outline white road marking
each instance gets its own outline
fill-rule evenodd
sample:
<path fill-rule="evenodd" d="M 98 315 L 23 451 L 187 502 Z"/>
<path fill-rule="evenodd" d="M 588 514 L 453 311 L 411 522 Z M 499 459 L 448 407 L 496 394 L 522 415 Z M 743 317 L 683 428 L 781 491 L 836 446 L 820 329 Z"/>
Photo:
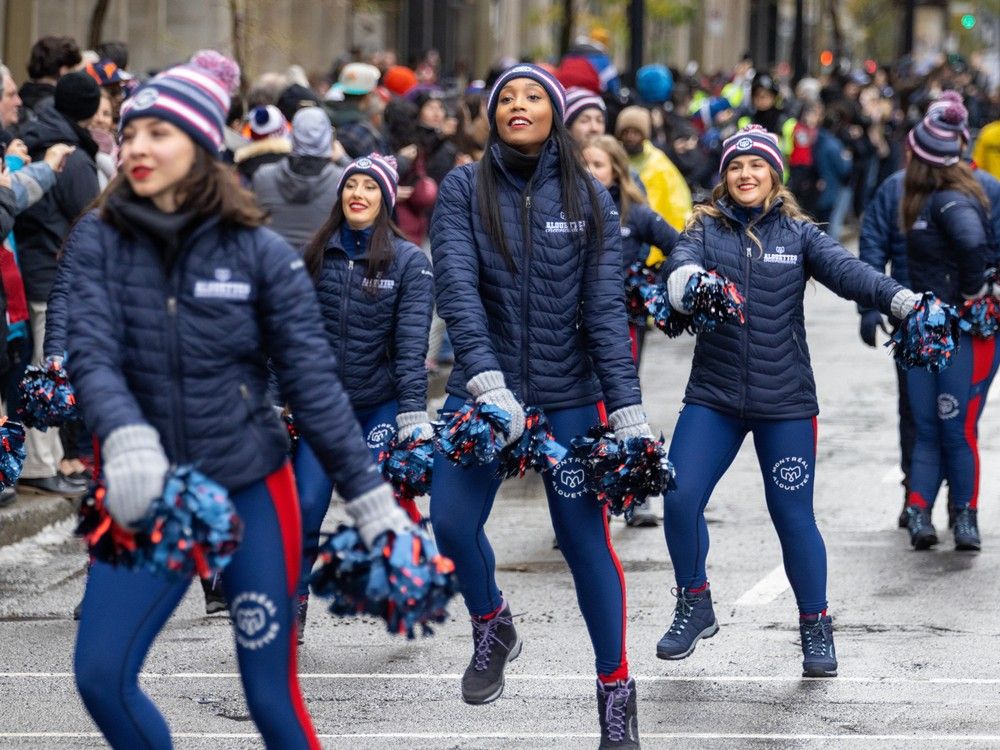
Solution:
<path fill-rule="evenodd" d="M 998 742 L 1000 735 L 912 734 L 824 734 L 678 733 L 660 733 L 642 732 L 642 739 L 737 740 L 885 740 L 931 742 Z M 594 739 L 600 737 L 598 733 L 578 732 L 554 733 L 515 733 L 511 732 L 475 733 L 444 733 L 397 732 L 393 733 L 321 733 L 316 736 L 320 739 L 414 739 L 426 740 L 462 739 L 466 740 L 485 739 L 510 740 L 550 739 Z M 0 739 L 24 739 L 47 738 L 80 739 L 87 738 L 100 739 L 102 735 L 96 732 L 0 732 Z M 171 735 L 176 739 L 259 739 L 261 735 L 254 733 L 212 733 L 176 732 Z"/>
<path fill-rule="evenodd" d="M 736 606 L 761 606 L 771 603 L 790 588 L 783 566 L 779 565 L 735 601 Z"/>
<path fill-rule="evenodd" d="M 790 675 L 696 675 L 689 676 L 633 675 L 638 682 L 767 683 L 818 681 L 833 686 L 842 683 L 984 685 L 1000 685 L 1000 678 L 920 677 L 841 676 L 834 678 L 807 678 Z M 454 673 L 299 673 L 299 679 L 332 680 L 395 680 L 450 681 L 460 679 L 461 675 Z M 141 679 L 240 679 L 239 673 L 200 673 L 188 672 L 170 673 L 142 672 Z M 594 675 L 554 674 L 506 674 L 506 681 L 558 681 L 562 682 L 577 681 L 594 682 Z M 0 679 L 73 679 L 73 672 L 0 672 Z"/>

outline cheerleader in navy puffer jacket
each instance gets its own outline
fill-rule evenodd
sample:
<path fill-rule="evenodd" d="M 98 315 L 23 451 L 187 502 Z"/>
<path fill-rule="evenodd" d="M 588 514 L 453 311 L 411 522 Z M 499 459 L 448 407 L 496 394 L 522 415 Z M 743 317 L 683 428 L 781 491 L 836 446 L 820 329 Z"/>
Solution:
<path fill-rule="evenodd" d="M 836 676 L 837 664 L 826 597 L 826 552 L 812 510 L 815 477 L 817 401 L 804 330 L 803 298 L 806 282 L 812 277 L 839 295 L 902 319 L 920 297 L 854 257 L 809 221 L 782 182 L 782 158 L 777 136 L 752 124 L 725 141 L 721 168 L 722 182 L 714 189 L 711 203 L 698 208 L 667 262 L 670 306 L 685 313 L 684 290 L 693 273 L 712 268 L 734 283 L 745 298 L 746 325 L 726 326 L 699 335 L 683 408 L 671 441 L 670 458 L 677 470 L 677 487 L 665 495 L 665 532 L 677 584 L 675 620 L 656 648 L 659 658 L 683 659 L 693 651 L 698 639 L 713 636 L 718 629 L 706 572 L 709 533 L 703 514 L 714 487 L 731 464 L 747 434 L 752 433 L 765 487 L 767 506 L 781 543 L 785 569 L 799 608 L 804 676 Z"/>
<path fill-rule="evenodd" d="M 398 180 L 394 158 L 374 154 L 354 160 L 341 175 L 332 214 L 305 248 L 304 259 L 316 286 L 326 334 L 337 361 L 339 375 L 375 459 L 397 433 L 402 443 L 417 435 L 430 439 L 432 430 L 426 410 L 427 377 L 425 363 L 433 302 L 433 276 L 429 259 L 420 248 L 404 239 L 390 219 L 395 205 Z M 306 442 L 301 440 L 294 460 L 304 528 L 304 567 L 299 589 L 298 622 L 300 643 L 303 636 L 308 596 L 308 577 L 316 558 L 320 528 L 330 503 L 332 485 Z M 415 507 L 410 507 L 411 516 L 420 517 Z"/>

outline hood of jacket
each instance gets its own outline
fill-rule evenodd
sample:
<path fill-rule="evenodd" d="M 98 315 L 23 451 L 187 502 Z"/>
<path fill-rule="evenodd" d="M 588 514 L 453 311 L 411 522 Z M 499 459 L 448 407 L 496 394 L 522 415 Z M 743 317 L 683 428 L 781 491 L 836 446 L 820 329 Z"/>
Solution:
<path fill-rule="evenodd" d="M 274 174 L 275 184 L 283 199 L 290 203 L 304 204 L 313 201 L 317 195 L 331 191 L 335 188 L 336 183 L 339 173 L 337 168 L 331 163 L 326 166 L 317 174 L 302 174 L 292 169 L 292 163 L 288 158 L 278 163 Z"/>

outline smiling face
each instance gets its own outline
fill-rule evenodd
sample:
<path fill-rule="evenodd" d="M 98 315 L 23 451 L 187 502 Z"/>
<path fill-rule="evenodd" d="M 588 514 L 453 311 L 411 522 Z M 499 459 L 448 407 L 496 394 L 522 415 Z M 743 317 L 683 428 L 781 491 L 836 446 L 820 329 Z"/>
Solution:
<path fill-rule="evenodd" d="M 524 78 L 516 78 L 509 81 L 500 92 L 497 99 L 495 122 L 500 139 L 517 150 L 529 155 L 534 155 L 540 152 L 542 145 L 548 138 L 552 128 L 553 116 L 552 104 L 544 88 L 532 79 Z"/>
<path fill-rule="evenodd" d="M 587 167 L 593 176 L 605 187 L 611 187 L 615 181 L 613 168 L 611 158 L 608 153 L 601 148 L 594 146 L 589 146 L 584 149 L 583 154 Z"/>
<path fill-rule="evenodd" d="M 382 205 L 382 194 L 378 183 L 372 178 L 366 175 L 356 174 L 350 176 L 345 182 L 341 196 L 341 204 L 346 221 L 351 228 L 357 230 L 364 229 L 372 225 L 378 215 Z"/>
<path fill-rule="evenodd" d="M 89 123 L 89 127 L 106 131 L 113 132 L 114 123 L 113 120 L 113 108 L 110 94 L 102 90 L 101 100 L 97 111 L 91 119 Z"/>
<path fill-rule="evenodd" d="M 179 202 L 177 192 L 178 183 L 189 174 L 195 160 L 197 146 L 185 132 L 167 121 L 150 117 L 132 119 L 123 129 L 121 154 L 122 168 L 131 187 L 138 196 L 151 199 L 159 210 L 169 213 L 175 211 Z"/>
<path fill-rule="evenodd" d="M 734 158 L 727 166 L 725 178 L 729 195 L 740 205 L 747 208 L 761 206 L 773 188 L 774 184 L 773 172 L 770 166 L 763 158 L 752 155 L 747 155 Z"/>

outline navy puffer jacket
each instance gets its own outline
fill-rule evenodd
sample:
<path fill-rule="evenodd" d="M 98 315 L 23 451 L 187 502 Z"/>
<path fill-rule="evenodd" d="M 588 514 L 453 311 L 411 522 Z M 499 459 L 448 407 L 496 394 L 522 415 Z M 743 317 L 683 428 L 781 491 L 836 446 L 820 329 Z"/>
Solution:
<path fill-rule="evenodd" d="M 891 268 L 891 276 L 905 286 L 910 286 L 907 258 L 906 239 L 900 227 L 900 211 L 905 175 L 905 170 L 899 170 L 884 180 L 876 191 L 872 201 L 865 211 L 859 241 L 859 257 L 878 271 L 883 272 L 888 264 Z M 994 263 L 1000 262 L 1000 181 L 982 170 L 975 170 L 973 174 L 984 190 L 991 205 L 991 213 L 989 225 L 989 244 L 993 247 Z M 919 292 L 921 287 L 914 286 Z"/>
<path fill-rule="evenodd" d="M 345 251 L 340 231 L 330 237 L 316 285 L 327 337 L 339 365 L 338 372 L 354 408 L 363 409 L 397 398 L 400 412 L 426 410 L 427 375 L 425 363 L 433 304 L 433 275 L 429 260 L 420 248 L 400 237 L 393 237 L 394 256 L 388 270 L 371 283 L 365 278 L 367 254 L 352 261 Z"/>
<path fill-rule="evenodd" d="M 645 204 L 636 204 L 631 206 L 626 220 L 621 226 L 621 234 L 623 266 L 626 271 L 636 260 L 645 260 L 650 244 L 657 247 L 667 256 L 676 243 L 679 236 L 678 231 L 665 221 L 662 216 Z M 620 191 L 617 185 L 608 190 L 620 211 Z"/>
<path fill-rule="evenodd" d="M 216 217 L 201 222 L 184 243 L 169 275 L 159 251 L 145 235 L 126 236 L 92 212 L 79 221 L 69 237 L 67 254 L 72 260 L 75 288 L 68 309 L 68 368 L 89 426 L 102 441 L 120 427 L 145 422 L 156 429 L 170 462 L 193 465 L 232 491 L 262 479 L 286 462 L 287 434 L 266 394 L 268 355 L 296 415 L 296 424 L 345 498 L 352 499 L 380 483 L 345 392 L 334 374 L 338 368 L 323 332 L 315 291 L 301 259 L 274 231 L 221 225 Z"/>
<path fill-rule="evenodd" d="M 468 398 L 465 386 L 469 379 L 487 370 L 502 370 L 507 386 L 528 404 L 554 409 L 597 403 L 603 397 L 608 411 L 641 403 L 638 377 L 631 355 L 623 288 L 619 216 L 607 191 L 594 182 L 603 210 L 603 244 L 597 249 L 592 242 L 583 248 L 582 233 L 568 224 L 562 212 L 557 147 L 551 139 L 544 148 L 532 179 L 522 191 L 495 148 L 488 155 L 499 168 L 498 196 L 515 267 L 512 271 L 485 233 L 477 199 L 476 178 L 479 163 L 453 169 L 442 183 L 430 230 L 439 315 L 446 321 L 457 360 L 447 387 L 449 393 Z M 580 198 L 585 208 L 590 203 L 585 194 Z"/>
<path fill-rule="evenodd" d="M 754 223 L 753 230 L 763 245 L 763 251 L 748 237 L 746 228 L 726 201 L 719 204 L 723 218 L 704 217 L 698 225 L 684 232 L 667 261 L 668 273 L 687 263 L 715 270 L 735 283 L 746 300 L 746 325 L 726 325 L 713 332 L 699 335 L 684 403 L 701 404 L 739 417 L 765 419 L 801 419 L 818 414 L 815 386 L 805 337 L 803 299 L 807 281 L 812 277 L 839 295 L 888 313 L 893 295 L 903 287 L 855 258 L 813 224 L 792 219 L 781 212 L 780 201 Z"/>
<path fill-rule="evenodd" d="M 985 281 L 985 272 L 992 259 L 992 251 L 989 245 L 989 227 L 984 207 L 973 196 L 953 190 L 943 190 L 931 194 L 924 204 L 912 228 L 906 233 L 907 259 L 910 279 L 915 290 L 932 290 L 941 300 L 953 305 L 961 305 L 965 298 L 975 296 Z"/>

